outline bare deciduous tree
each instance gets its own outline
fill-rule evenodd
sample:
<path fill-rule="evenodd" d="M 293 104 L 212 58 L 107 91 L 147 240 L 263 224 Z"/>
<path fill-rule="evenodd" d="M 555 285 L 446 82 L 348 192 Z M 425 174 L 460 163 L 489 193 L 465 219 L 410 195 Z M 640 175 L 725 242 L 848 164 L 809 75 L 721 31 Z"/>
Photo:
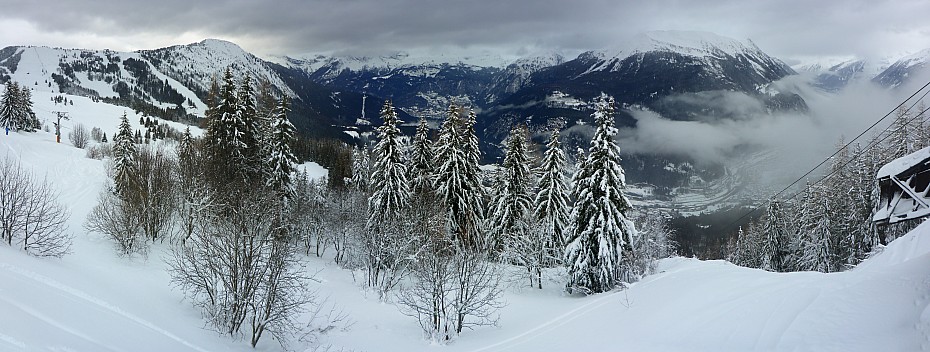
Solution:
<path fill-rule="evenodd" d="M 17 245 L 32 255 L 60 257 L 68 253 L 71 245 L 71 236 L 65 232 L 66 228 L 65 224 L 70 215 L 66 208 L 56 201 L 58 194 L 46 180 L 39 181 L 21 167 L 19 163 L 6 156 L 0 164 L 0 238 L 9 245 Z"/>
<path fill-rule="evenodd" d="M 91 133 L 87 129 L 83 124 L 78 123 L 78 124 L 73 125 L 72 130 L 68 134 L 68 138 L 74 147 L 82 149 L 86 147 L 90 138 Z"/>
<path fill-rule="evenodd" d="M 146 237 L 154 241 L 170 233 L 173 224 L 172 219 L 177 207 L 177 191 L 175 187 L 177 163 L 164 149 L 158 148 L 154 151 L 148 148 L 140 148 L 135 161 L 135 177 L 138 182 L 130 197 L 131 201 L 141 215 L 142 229 Z"/>
<path fill-rule="evenodd" d="M 142 223 L 141 218 L 136 210 L 129 202 L 115 194 L 112 188 L 102 190 L 97 204 L 88 216 L 84 226 L 86 230 L 108 235 L 115 243 L 120 254 L 130 256 L 134 254 L 145 254 L 146 250 L 145 241 L 142 231 Z"/>
<path fill-rule="evenodd" d="M 195 305 L 202 309 L 217 331 L 234 336 L 248 335 L 254 348 L 265 332 L 270 332 L 280 341 L 284 340 L 284 335 L 298 330 L 297 319 L 307 306 L 314 304 L 316 298 L 307 288 L 309 279 L 296 260 L 297 245 L 287 239 L 286 228 L 278 224 L 275 216 L 279 204 L 258 192 L 250 192 L 248 201 L 233 207 L 215 207 L 207 210 L 192 237 L 175 248 L 172 263 L 172 282 L 186 292 Z M 243 333 L 244 326 L 249 329 Z"/>
<path fill-rule="evenodd" d="M 412 273 L 413 281 L 410 285 L 400 290 L 399 302 L 402 313 L 417 318 L 424 332 L 434 341 L 443 342 L 451 340 L 466 328 L 485 325 L 496 325 L 498 318 L 498 311 L 504 304 L 501 300 L 502 289 L 497 265 L 488 261 L 487 255 L 476 251 L 460 249 L 456 250 L 450 246 L 434 245 L 420 252 Z"/>
<path fill-rule="evenodd" d="M 127 183 L 121 195 L 113 189 L 105 189 L 101 194 L 98 203 L 88 216 L 85 226 L 87 230 L 105 234 L 113 239 L 122 255 L 145 254 L 147 249 L 146 239 L 156 240 L 172 232 L 173 216 L 177 208 L 175 182 L 176 162 L 162 149 L 152 150 L 148 148 L 141 148 L 131 161 L 131 167 L 126 176 Z"/>
<path fill-rule="evenodd" d="M 346 268 L 354 269 L 363 266 L 363 254 L 359 252 L 362 248 L 362 244 L 367 216 L 367 197 L 365 193 L 354 189 L 331 189 L 325 194 L 324 219 L 323 246 L 331 245 L 335 251 L 334 259 L 336 263 Z"/>

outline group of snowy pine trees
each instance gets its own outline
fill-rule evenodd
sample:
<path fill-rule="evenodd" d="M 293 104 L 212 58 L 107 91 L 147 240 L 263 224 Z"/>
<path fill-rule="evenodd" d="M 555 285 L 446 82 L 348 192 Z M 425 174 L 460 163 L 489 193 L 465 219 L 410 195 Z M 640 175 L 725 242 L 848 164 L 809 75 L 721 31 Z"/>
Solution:
<path fill-rule="evenodd" d="M 740 229 L 736 242 L 731 245 L 730 261 L 738 265 L 779 272 L 798 271 L 836 272 L 851 268 L 870 255 L 877 246 L 883 245 L 913 229 L 918 222 L 905 222 L 876 229 L 871 221 L 876 194 L 875 175 L 883 165 L 897 158 L 907 155 L 930 145 L 930 125 L 921 113 L 927 109 L 920 103 L 912 113 L 900 107 L 891 126 L 886 132 L 876 135 L 864 147 L 858 144 L 852 148 L 841 142 L 825 178 L 819 182 L 808 185 L 791 199 L 784 200 L 774 199 L 768 202 L 764 213 L 759 219 Z"/>
<path fill-rule="evenodd" d="M 300 223 L 297 212 L 302 210 L 295 188 L 307 183 L 296 170 L 297 159 L 290 149 L 296 138 L 296 130 L 287 118 L 287 101 L 269 90 L 254 91 L 250 79 L 246 77 L 237 86 L 231 71 L 227 69 L 221 83 L 213 84 L 206 135 L 197 139 L 187 130 L 177 143 L 176 153 L 162 146 L 166 142 L 143 144 L 135 138 L 124 113 L 118 133 L 113 137 L 111 168 L 112 187 L 105 190 L 87 220 L 86 228 L 111 236 L 122 254 L 144 253 L 150 244 L 168 239 L 174 256 L 170 261 L 173 282 L 201 309 L 213 328 L 234 337 L 247 337 L 254 347 L 267 332 L 283 343 L 293 333 L 306 333 L 304 324 L 296 321 L 306 309 L 312 308 L 315 299 L 308 289 L 309 276 L 298 264 Z"/>
<path fill-rule="evenodd" d="M 657 221 L 660 231 L 638 231 L 630 219 L 632 207 L 623 194 L 625 186 L 624 172 L 620 164 L 620 150 L 614 139 L 614 104 L 611 98 L 602 95 L 597 102 L 594 115 L 597 129 L 586 157 L 578 166 L 578 171 L 570 181 L 567 176 L 567 158 L 561 147 L 557 130 L 551 134 L 541 161 L 534 160 L 527 127 L 516 126 L 504 142 L 505 158 L 493 175 L 491 187 L 484 186 L 477 140 L 474 132 L 475 114 L 453 104 L 448 110 L 435 142 L 431 141 L 426 121 L 422 120 L 409 146 L 405 145 L 397 126 L 399 122 L 392 106 L 388 102 L 382 110 L 384 125 L 378 129 L 378 140 L 369 157 L 366 151 L 356 152 L 353 184 L 358 188 L 366 188 L 369 200 L 368 223 L 369 242 L 404 244 L 399 246 L 384 246 L 395 250 L 400 247 L 421 250 L 420 246 L 406 244 L 409 239 L 398 238 L 411 231 L 390 232 L 392 228 L 425 228 L 410 219 L 438 219 L 431 228 L 436 231 L 416 241 L 440 243 L 433 251 L 453 253 L 467 251 L 482 252 L 488 260 L 526 267 L 531 286 L 542 287 L 542 269 L 565 265 L 569 271 L 568 289 L 584 292 L 603 292 L 637 279 L 648 265 L 637 265 L 637 257 L 669 255 L 669 231 Z M 665 250 L 638 251 L 638 242 L 661 243 Z M 395 269 L 393 264 L 376 263 L 375 268 Z M 640 235 L 653 234 L 648 239 Z"/>
<path fill-rule="evenodd" d="M 552 132 L 539 161 L 526 126 L 516 126 L 504 142 L 505 158 L 497 168 L 480 168 L 479 143 L 474 130 L 476 113 L 451 104 L 434 140 L 426 120 L 421 118 L 413 138 L 404 137 L 399 130 L 400 121 L 390 101 L 380 110 L 384 124 L 377 128 L 375 146 L 354 151 L 352 174 L 345 188 L 324 187 L 316 183 L 304 184 L 296 194 L 305 208 L 318 210 L 318 216 L 305 216 L 307 250 L 315 247 L 318 256 L 329 247 L 335 250 L 334 259 L 345 268 L 365 270 L 368 284 L 383 299 L 394 297 L 404 313 L 418 318 L 426 333 L 438 341 L 447 341 L 467 326 L 493 323 L 500 302 L 502 271 L 505 267 L 523 268 L 531 286 L 542 288 L 545 272 L 562 266 L 568 270 L 567 290 L 588 293 L 604 292 L 636 279 L 654 269 L 656 260 L 673 254 L 667 221 L 659 214 L 635 213 L 623 193 L 625 186 L 624 172 L 620 164 L 620 150 L 614 139 L 614 102 L 605 95 L 598 99 L 594 115 L 598 128 L 587 153 L 582 153 L 573 178 L 568 175 L 570 167 L 557 130 Z M 636 227 L 629 217 L 635 217 L 643 226 Z"/>
<path fill-rule="evenodd" d="M 5 85 L 5 89 L 0 100 L 0 128 L 10 131 L 18 131 L 33 132 L 37 130 L 41 127 L 36 115 L 33 110 L 33 103 L 31 99 L 31 92 L 28 87 L 21 86 L 16 82 L 11 80 Z"/>

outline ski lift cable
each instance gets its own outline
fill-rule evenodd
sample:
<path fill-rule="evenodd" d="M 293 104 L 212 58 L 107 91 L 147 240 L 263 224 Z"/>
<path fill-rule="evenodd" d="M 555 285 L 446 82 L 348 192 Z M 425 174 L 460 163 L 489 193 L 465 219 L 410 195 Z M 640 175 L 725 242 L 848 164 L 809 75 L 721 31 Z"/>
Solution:
<path fill-rule="evenodd" d="M 860 152 L 853 155 L 847 160 L 830 172 L 812 183 L 811 186 L 819 184 L 833 175 L 840 170 L 844 169 L 851 163 L 857 160 L 868 151 L 882 144 L 887 139 L 893 135 L 889 133 L 880 138 L 875 140 L 873 144 L 868 145 L 864 148 L 860 150 Z M 930 108 L 926 108 L 920 111 L 913 117 L 907 120 L 906 123 L 910 123 L 918 119 L 922 119 L 922 122 L 926 122 L 929 120 L 924 118 L 925 113 L 930 110 Z M 791 200 L 797 197 L 797 196 L 804 191 L 802 190 L 785 199 L 787 200 Z M 908 127 L 906 125 L 894 130 L 895 131 L 902 128 Z M 921 98 L 921 99 L 928 94 L 925 92 Z M 842 147 L 840 150 L 847 148 L 848 145 Z M 888 130 L 887 128 L 881 132 L 883 133 Z M 910 112 L 909 108 L 906 112 Z"/>
<path fill-rule="evenodd" d="M 786 192 L 810 175 L 837 155 L 842 151 L 847 149 L 852 143 L 858 140 L 871 130 L 881 123 L 903 106 L 904 106 L 916 96 L 930 86 L 930 81 L 929 81 L 879 119 L 825 159 L 768 199 L 761 205 L 752 209 L 740 217 L 728 224 L 724 229 L 728 230 L 741 221 L 766 206 L 774 200 L 780 195 Z M 851 161 L 859 158 L 863 152 L 864 153 L 882 142 L 890 136 L 890 134 L 861 150 L 860 153 L 851 158 L 838 169 L 845 168 Z M 930 93 L 928 89 L 904 111 L 907 113 L 921 100 Z M 823 176 L 811 185 L 817 184 L 830 175 L 836 172 L 832 171 L 829 175 Z M 926 109 L 907 122 L 919 118 L 929 109 Z M 793 199 L 804 190 L 802 190 L 787 198 L 789 200 Z M 892 125 L 888 125 L 880 134 L 888 130 Z"/>

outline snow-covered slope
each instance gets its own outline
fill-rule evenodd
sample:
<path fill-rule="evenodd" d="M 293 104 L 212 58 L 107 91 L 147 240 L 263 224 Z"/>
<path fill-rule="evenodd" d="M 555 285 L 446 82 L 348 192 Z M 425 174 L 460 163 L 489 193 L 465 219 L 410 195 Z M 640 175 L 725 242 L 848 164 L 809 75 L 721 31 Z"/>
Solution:
<path fill-rule="evenodd" d="M 197 95 L 184 84 L 159 71 L 138 53 L 132 52 L 116 52 L 108 50 L 67 49 L 29 46 L 27 47 L 9 47 L 5 49 L 7 55 L 0 55 L 0 76 L 5 75 L 25 86 L 39 92 L 58 93 L 127 101 L 136 98 L 163 109 L 181 106 L 188 113 L 203 117 L 206 105 Z"/>
<path fill-rule="evenodd" d="M 506 66 L 499 78 L 497 80 L 497 85 L 502 88 L 503 93 L 513 93 L 530 84 L 529 79 L 533 74 L 543 69 L 559 65 L 565 62 L 566 58 L 563 53 L 557 51 L 553 51 L 521 58 Z"/>
<path fill-rule="evenodd" d="M 308 269 L 318 273 L 316 290 L 350 318 L 352 324 L 340 324 L 321 337 L 321 342 L 339 349 L 362 351 L 410 351 L 440 349 L 447 351 L 633 350 L 638 351 L 909 351 L 930 350 L 930 223 L 894 241 L 880 253 L 849 272 L 828 274 L 806 272 L 782 274 L 738 267 L 725 262 L 678 258 L 662 260 L 659 272 L 624 290 L 588 297 L 564 296 L 561 275 L 551 271 L 544 290 L 524 288 L 520 270 L 515 270 L 498 326 L 469 330 L 449 345 L 440 348 L 423 339 L 416 321 L 361 289 L 351 273 L 332 264 L 331 258 L 305 257 Z M 26 169 L 45 177 L 61 191 L 60 199 L 73 213 L 68 225 L 75 238 L 74 253 L 60 260 L 34 258 L 0 244 L 0 351 L 251 351 L 246 341 L 238 341 L 207 330 L 199 313 L 171 287 L 165 263 L 167 245 L 155 244 L 148 259 L 117 257 L 108 238 L 82 230 L 82 224 L 105 180 L 105 162 L 85 158 L 83 150 L 55 143 L 53 134 L 42 132 L 0 135 L 0 154 L 20 160 Z M 75 122 L 114 131 L 123 108 L 75 97 L 75 105 L 67 107 L 75 119 L 65 122 L 65 133 Z M 44 118 L 49 110 L 63 108 L 50 103 L 50 92 L 37 92 L 37 110 Z M 259 345 L 259 350 L 280 350 L 270 339 Z M 310 163 L 310 170 L 321 170 Z"/>
<path fill-rule="evenodd" d="M 282 81 L 278 74 L 271 69 L 266 62 L 247 52 L 237 45 L 231 42 L 215 39 L 206 39 L 201 42 L 158 49 L 140 51 L 141 55 L 151 61 L 160 71 L 177 80 L 186 82 L 194 89 L 198 89 L 202 92 L 208 91 L 212 80 L 215 74 L 218 78 L 227 67 L 231 67 L 235 72 L 237 77 L 249 76 L 254 80 L 267 80 L 274 86 L 290 97 L 294 97 L 296 93 Z"/>
<path fill-rule="evenodd" d="M 183 294 L 172 289 L 165 259 L 167 245 L 157 243 L 148 258 L 129 259 L 118 257 L 110 239 L 83 230 L 84 222 L 106 181 L 106 162 L 87 158 L 85 150 L 74 148 L 64 136 L 60 144 L 55 142 L 55 134 L 41 130 L 34 133 L 0 134 L 0 157 L 18 160 L 24 168 L 40 179 L 46 178 L 61 194 L 56 200 L 66 205 L 71 214 L 67 231 L 74 235 L 73 253 L 61 259 L 41 259 L 29 256 L 5 245 L 0 245 L 0 351 L 250 351 L 247 343 L 235 341 L 206 329 L 200 313 L 183 301 Z M 59 93 L 37 90 L 33 92 L 36 113 L 44 125 L 50 125 L 52 111 L 66 111 L 71 119 L 62 122 L 62 134 L 67 135 L 77 123 L 89 128 L 100 127 L 111 139 L 117 129 L 120 115 L 127 111 L 132 129 L 141 129 L 138 116 L 127 108 L 99 102 L 84 97 L 68 96 L 74 105 L 55 104 L 49 99 Z M 317 178 L 326 171 L 314 163 L 300 165 Z M 179 129 L 187 126 L 172 122 L 162 122 Z M 202 135 L 202 130 L 192 126 L 193 135 Z M 277 347 L 273 341 L 266 346 Z"/>
<path fill-rule="evenodd" d="M 655 52 L 670 53 L 682 56 L 696 58 L 723 75 L 723 69 L 714 63 L 729 58 L 748 61 L 758 72 L 765 72 L 773 69 L 786 70 L 793 73 L 790 68 L 780 61 L 771 57 L 758 48 L 754 43 L 748 40 L 744 42 L 707 32 L 683 31 L 654 31 L 640 34 L 623 44 L 611 49 L 590 51 L 582 54 L 584 58 L 595 61 L 584 74 L 601 71 L 615 71 L 623 69 L 619 62 L 634 55 Z"/>
<path fill-rule="evenodd" d="M 293 98 L 297 95 L 266 62 L 245 51 L 233 43 L 214 39 L 208 39 L 197 43 L 136 52 L 117 52 L 106 50 L 67 49 L 43 47 L 9 47 L 0 51 L 0 77 L 6 76 L 37 91 L 43 91 L 109 99 L 129 106 L 133 100 L 142 101 L 161 109 L 173 109 L 184 108 L 183 113 L 203 117 L 206 107 L 204 101 L 214 76 L 220 76 L 226 67 L 232 67 L 237 77 L 250 76 L 257 87 L 259 80 L 267 80 L 275 89 Z"/>
<path fill-rule="evenodd" d="M 725 262 L 677 258 L 663 260 L 660 271 L 623 291 L 588 297 L 570 297 L 562 294 L 563 276 L 551 270 L 544 290 L 523 288 L 522 270 L 514 269 L 513 285 L 507 289 L 499 326 L 471 329 L 448 346 L 436 347 L 424 339 L 415 320 L 399 313 L 393 304 L 383 303 L 360 288 L 352 273 L 333 265 L 331 258 L 305 257 L 307 268 L 317 274 L 316 290 L 348 315 L 353 324 L 341 325 L 322 335 L 322 342 L 338 349 L 362 351 L 526 351 L 555 350 L 714 351 L 781 350 L 812 351 L 930 351 L 930 226 L 926 223 L 913 232 L 894 241 L 879 254 L 849 272 L 829 274 L 811 273 L 779 274 L 737 267 Z M 82 230 L 84 221 L 105 181 L 105 162 L 84 158 L 85 152 L 69 145 L 66 138 L 58 145 L 50 132 L 41 132 L 0 134 L 0 155 L 19 159 L 28 170 L 45 177 L 62 192 L 60 199 L 72 211 L 68 230 L 75 235 L 74 253 L 60 260 L 34 258 L 0 244 L 0 351 L 250 351 L 248 344 L 207 330 L 199 312 L 171 288 L 165 262 L 168 245 L 155 244 L 148 259 L 117 257 L 108 238 Z M 74 105 L 55 105 L 50 99 L 60 93 L 36 79 L 33 92 L 38 117 L 48 125 L 55 111 L 68 111 L 73 120 L 63 122 L 65 135 L 75 123 L 101 128 L 111 137 L 124 110 L 130 113 L 130 123 L 137 129 L 138 117 L 128 109 L 69 95 Z M 44 55 L 36 48 L 34 60 L 23 50 L 14 79 L 24 83 L 43 74 L 42 58 L 74 58 L 84 51 Z M 259 350 L 280 350 L 270 338 L 259 345 Z M 326 171 L 310 163 L 304 167 L 319 174 Z M 106 52 L 95 52 L 96 57 L 106 60 Z"/>

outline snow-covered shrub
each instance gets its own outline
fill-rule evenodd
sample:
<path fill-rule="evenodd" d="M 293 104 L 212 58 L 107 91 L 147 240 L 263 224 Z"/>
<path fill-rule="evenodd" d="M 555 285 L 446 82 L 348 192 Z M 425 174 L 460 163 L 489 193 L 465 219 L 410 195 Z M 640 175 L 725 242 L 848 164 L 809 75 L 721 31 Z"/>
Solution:
<path fill-rule="evenodd" d="M 92 145 L 87 148 L 86 157 L 91 159 L 100 160 L 107 158 L 112 156 L 112 146 L 107 143 L 97 143 L 99 144 Z"/>
<path fill-rule="evenodd" d="M 90 135 L 91 139 L 96 142 L 101 142 L 103 137 L 103 130 L 98 127 L 93 127 L 91 130 Z"/>

